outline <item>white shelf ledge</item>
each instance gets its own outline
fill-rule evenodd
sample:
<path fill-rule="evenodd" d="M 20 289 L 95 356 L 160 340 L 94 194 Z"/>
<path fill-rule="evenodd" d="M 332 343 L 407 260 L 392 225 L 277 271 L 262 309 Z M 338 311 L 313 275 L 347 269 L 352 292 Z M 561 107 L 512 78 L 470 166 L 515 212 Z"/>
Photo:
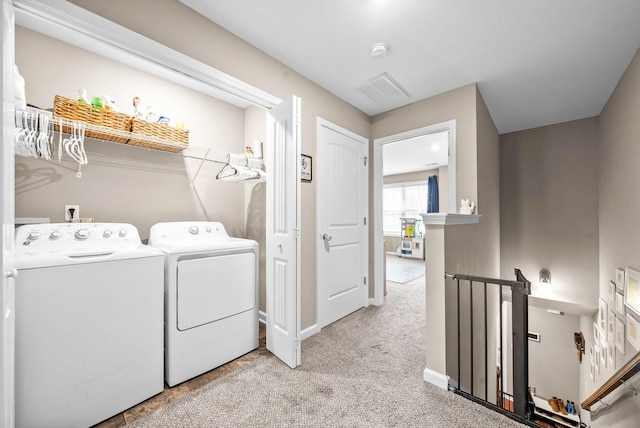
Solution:
<path fill-rule="evenodd" d="M 475 224 L 479 222 L 481 215 L 454 214 L 456 213 L 422 213 L 423 223 L 426 225 L 450 225 L 471 224 Z"/>

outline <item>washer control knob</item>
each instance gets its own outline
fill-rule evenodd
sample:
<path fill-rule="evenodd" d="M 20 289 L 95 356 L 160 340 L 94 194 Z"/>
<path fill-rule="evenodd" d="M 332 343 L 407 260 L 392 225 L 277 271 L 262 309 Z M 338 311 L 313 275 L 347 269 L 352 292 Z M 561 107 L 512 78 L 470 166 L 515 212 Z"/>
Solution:
<path fill-rule="evenodd" d="M 60 231 L 59 231 L 56 230 L 51 232 L 49 238 L 53 240 L 55 240 L 59 239 L 62 235 Z"/>
<path fill-rule="evenodd" d="M 207 233 L 211 233 L 212 231 L 212 230 L 211 226 L 206 226 L 205 230 L 206 230 Z"/>
<path fill-rule="evenodd" d="M 34 231 L 29 233 L 28 238 L 30 240 L 36 240 L 40 238 L 41 234 L 41 233 L 37 231 Z"/>
<path fill-rule="evenodd" d="M 103 237 L 107 238 L 111 237 L 113 232 L 110 230 L 108 229 L 103 232 Z"/>
<path fill-rule="evenodd" d="M 121 229 L 119 232 L 119 236 L 122 238 L 126 237 L 127 233 L 127 230 L 125 229 Z"/>
<path fill-rule="evenodd" d="M 190 226 L 189 228 L 189 232 L 194 235 L 199 233 L 199 230 L 197 226 Z"/>
<path fill-rule="evenodd" d="M 75 238 L 79 240 L 86 240 L 89 236 L 89 231 L 86 229 L 80 229 L 75 232 Z"/>

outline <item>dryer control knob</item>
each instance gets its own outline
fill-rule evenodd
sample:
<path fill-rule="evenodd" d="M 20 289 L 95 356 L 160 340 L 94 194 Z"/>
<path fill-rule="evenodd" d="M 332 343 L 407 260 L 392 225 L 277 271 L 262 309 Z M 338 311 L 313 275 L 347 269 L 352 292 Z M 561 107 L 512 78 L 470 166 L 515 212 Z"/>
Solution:
<path fill-rule="evenodd" d="M 59 239 L 62 235 L 60 231 L 52 231 L 50 234 L 49 238 L 53 240 L 55 240 Z"/>
<path fill-rule="evenodd" d="M 190 227 L 189 228 L 189 232 L 194 235 L 199 233 L 199 230 L 197 226 L 192 226 Z"/>
<path fill-rule="evenodd" d="M 89 236 L 89 231 L 86 229 L 80 229 L 75 232 L 75 238 L 79 240 L 86 240 Z"/>
<path fill-rule="evenodd" d="M 34 231 L 29 233 L 28 238 L 30 240 L 36 240 L 40 238 L 41 234 L 40 232 Z"/>
<path fill-rule="evenodd" d="M 211 226 L 207 226 L 205 230 L 206 230 L 207 233 L 211 233 L 212 231 L 212 230 Z"/>
<path fill-rule="evenodd" d="M 103 233 L 103 237 L 107 238 L 111 237 L 113 232 L 112 231 L 107 229 Z"/>
<path fill-rule="evenodd" d="M 119 236 L 123 238 L 126 237 L 127 233 L 127 230 L 125 229 L 121 229 L 119 232 Z"/>

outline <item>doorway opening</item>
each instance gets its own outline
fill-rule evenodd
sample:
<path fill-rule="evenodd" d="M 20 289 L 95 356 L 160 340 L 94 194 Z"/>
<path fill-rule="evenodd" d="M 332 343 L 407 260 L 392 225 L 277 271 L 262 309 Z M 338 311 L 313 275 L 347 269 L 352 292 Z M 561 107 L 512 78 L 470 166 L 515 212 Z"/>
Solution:
<path fill-rule="evenodd" d="M 424 233 L 420 214 L 427 212 L 427 202 L 428 190 L 424 192 L 424 205 L 414 207 L 411 202 L 405 201 L 405 211 L 384 208 L 385 183 L 389 188 L 393 185 L 411 187 L 412 183 L 426 181 L 428 176 L 437 175 L 439 191 L 439 212 L 456 212 L 456 164 L 455 159 L 456 121 L 452 120 L 374 140 L 373 161 L 374 234 L 374 293 L 373 304 L 383 305 L 385 292 L 387 255 L 407 258 L 411 256 L 424 257 Z M 407 225 L 413 218 L 413 230 L 407 230 Z M 393 232 L 395 217 L 397 217 L 397 232 Z M 401 194 L 410 194 L 412 190 L 402 189 Z M 426 264 L 423 258 L 421 265 Z"/>

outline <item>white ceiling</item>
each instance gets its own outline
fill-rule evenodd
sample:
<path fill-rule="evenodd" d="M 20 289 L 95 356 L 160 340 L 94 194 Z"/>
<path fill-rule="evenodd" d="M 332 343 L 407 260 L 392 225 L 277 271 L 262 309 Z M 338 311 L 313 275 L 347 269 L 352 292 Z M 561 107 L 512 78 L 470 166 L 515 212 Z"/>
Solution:
<path fill-rule="evenodd" d="M 448 131 L 437 133 L 424 135 L 395 142 L 383 145 L 383 176 L 435 169 L 448 164 Z"/>
<path fill-rule="evenodd" d="M 509 132 L 598 115 L 640 44 L 640 0 L 278 0 L 239 0 L 229 1 L 179 0 L 369 115 L 373 115 L 472 83 L 476 82 L 500 133 Z M 412 96 L 378 105 L 352 88 L 385 72 Z M 383 59 L 370 57 L 369 48 L 376 42 L 386 42 L 390 48 Z"/>

